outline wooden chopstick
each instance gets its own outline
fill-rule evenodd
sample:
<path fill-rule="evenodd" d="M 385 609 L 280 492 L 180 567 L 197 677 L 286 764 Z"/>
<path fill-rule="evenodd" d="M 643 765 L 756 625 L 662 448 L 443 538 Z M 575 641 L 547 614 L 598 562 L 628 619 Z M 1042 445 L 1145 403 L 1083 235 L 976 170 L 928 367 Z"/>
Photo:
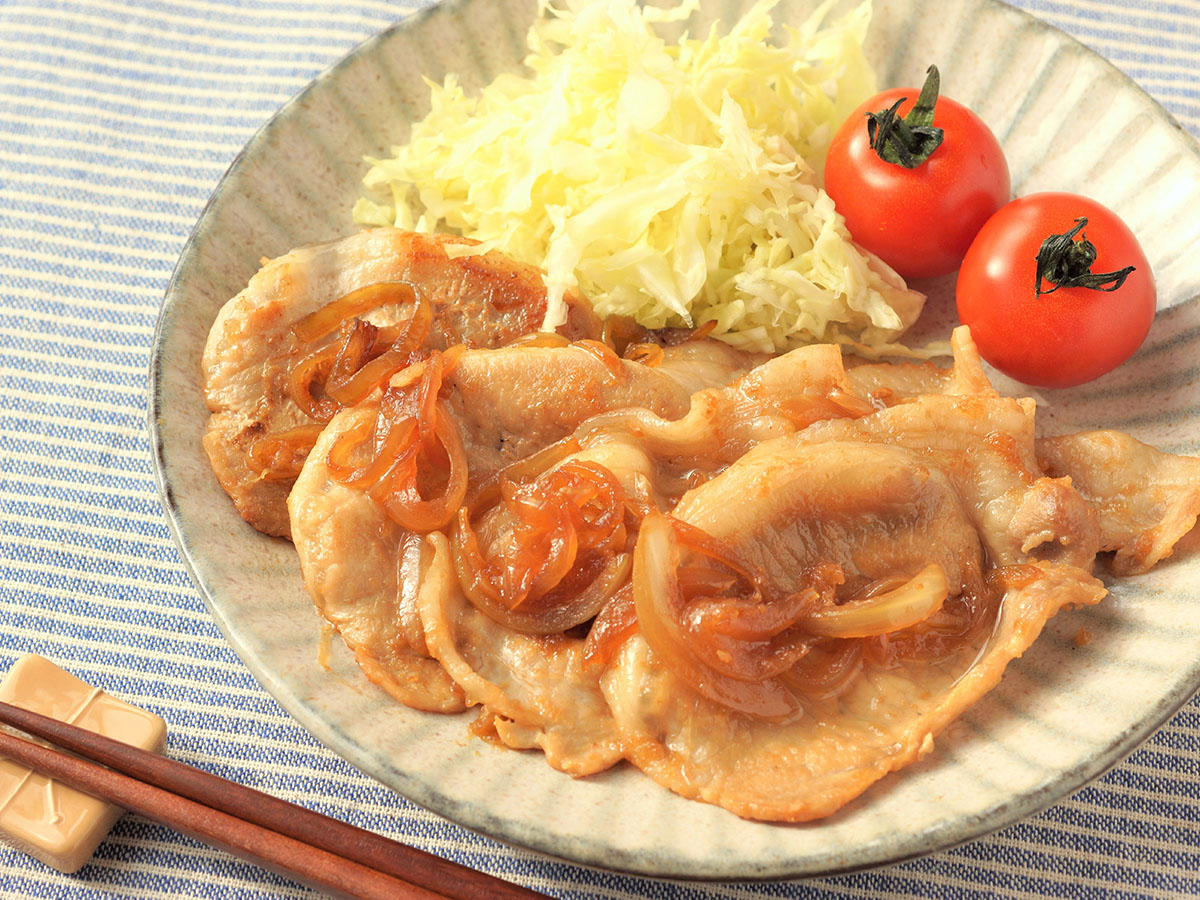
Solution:
<path fill-rule="evenodd" d="M 493 900 L 546 900 L 544 895 L 463 866 L 170 759 L 1 701 L 0 722 L 71 751 L 79 758 L 0 731 L 0 754 L 71 786 L 314 887 L 355 900 Z"/>

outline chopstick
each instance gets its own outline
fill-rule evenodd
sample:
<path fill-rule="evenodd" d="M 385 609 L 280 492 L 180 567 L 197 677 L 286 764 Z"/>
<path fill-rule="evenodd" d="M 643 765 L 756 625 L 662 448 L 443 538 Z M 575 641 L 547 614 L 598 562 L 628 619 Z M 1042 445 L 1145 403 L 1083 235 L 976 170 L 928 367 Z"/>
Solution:
<path fill-rule="evenodd" d="M 1 701 L 0 721 L 79 755 L 75 756 L 0 731 L 0 754 L 57 780 L 308 885 L 353 900 L 546 900 L 544 895 L 463 866 L 170 759 Z"/>

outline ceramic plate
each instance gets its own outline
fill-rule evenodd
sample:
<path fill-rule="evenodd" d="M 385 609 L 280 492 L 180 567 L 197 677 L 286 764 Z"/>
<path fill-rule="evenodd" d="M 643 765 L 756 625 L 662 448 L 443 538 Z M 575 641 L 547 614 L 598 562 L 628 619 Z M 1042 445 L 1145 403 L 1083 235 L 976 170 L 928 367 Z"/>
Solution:
<path fill-rule="evenodd" d="M 424 80 L 455 72 L 472 88 L 519 64 L 533 4 L 524 0 L 465 0 L 426 10 L 370 40 L 298 95 L 254 137 L 218 187 L 182 254 L 163 307 L 152 370 L 152 427 L 161 490 L 174 532 L 195 581 L 232 645 L 264 686 L 324 744 L 405 796 L 479 832 L 580 863 L 655 876 L 722 879 L 802 876 L 871 866 L 931 852 L 1014 822 L 1077 788 L 1122 758 L 1186 701 L 1200 682 L 1200 555 L 1185 549 L 1150 575 L 1121 581 L 1096 608 L 1060 614 L 1026 656 L 1010 666 L 1002 684 L 938 739 L 936 751 L 921 763 L 885 779 L 832 818 L 805 826 L 761 825 L 670 794 L 627 765 L 583 781 L 552 771 L 538 754 L 501 750 L 466 735 L 467 718 L 423 714 L 400 707 L 364 679 L 337 640 L 330 670 L 319 665 L 321 626 L 304 591 L 291 544 L 261 536 L 244 525 L 212 476 L 199 442 L 206 416 L 201 390 L 200 353 L 217 309 L 244 286 L 263 258 L 345 234 L 367 155 L 384 155 L 427 106 Z M 936 48 L 947 92 L 975 108 L 1003 140 L 1018 194 L 1044 189 L 1077 190 L 1116 208 L 1140 236 L 1157 275 L 1161 307 L 1147 343 L 1132 362 L 1085 388 L 1041 396 L 1043 426 L 1052 432 L 1099 426 L 1120 428 L 1173 452 L 1200 452 L 1200 267 L 1188 249 L 1200 243 L 1200 162 L 1195 145 L 1160 107 L 1100 58 L 1050 27 L 993 0 L 969 0 L 949 6 L 929 0 L 879 1 L 868 48 L 881 84 L 917 83 L 929 61 L 918 48 Z M 945 283 L 935 286 L 923 330 L 945 334 L 952 317 Z M 704 2 L 697 25 L 739 15 L 735 2 Z M 799 0 L 780 4 L 779 19 L 798 22 L 810 5 Z M 1092 636 L 1083 647 L 1073 640 L 1082 628 Z"/>

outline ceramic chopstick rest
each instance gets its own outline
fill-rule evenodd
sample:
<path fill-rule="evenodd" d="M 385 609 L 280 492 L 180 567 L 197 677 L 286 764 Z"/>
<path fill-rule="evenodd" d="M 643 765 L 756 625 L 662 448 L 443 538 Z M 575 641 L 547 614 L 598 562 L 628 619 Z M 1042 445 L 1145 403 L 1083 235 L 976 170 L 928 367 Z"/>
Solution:
<path fill-rule="evenodd" d="M 87 862 L 124 810 L 50 779 L 8 759 L 0 758 L 0 838 L 63 873 L 75 872 Z M 84 682 L 41 656 L 28 654 L 14 663 L 0 684 L 0 700 L 159 753 L 165 747 L 166 725 L 161 717 L 120 700 Z"/>

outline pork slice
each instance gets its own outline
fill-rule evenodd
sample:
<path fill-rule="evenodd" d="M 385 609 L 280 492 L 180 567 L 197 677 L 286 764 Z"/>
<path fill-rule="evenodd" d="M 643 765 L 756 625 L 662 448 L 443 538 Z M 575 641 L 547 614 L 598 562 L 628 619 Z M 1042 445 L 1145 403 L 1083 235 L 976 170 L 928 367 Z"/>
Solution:
<path fill-rule="evenodd" d="M 855 392 L 878 406 L 889 406 L 921 395 L 938 394 L 997 396 L 983 368 L 982 362 L 967 326 L 958 326 L 951 334 L 952 365 L 944 366 L 929 362 L 867 362 L 852 356 L 847 358 L 847 379 Z"/>
<path fill-rule="evenodd" d="M 583 422 L 594 416 L 616 410 L 638 410 L 668 421 L 681 417 L 689 410 L 691 379 L 682 385 L 668 365 L 654 368 L 621 360 L 616 373 L 590 352 L 577 347 L 514 347 L 464 352 L 446 381 L 443 392 L 449 413 L 456 423 L 468 452 L 473 482 L 477 482 L 504 467 L 574 433 Z M 727 380 L 736 369 L 713 370 L 710 377 Z"/>
<path fill-rule="evenodd" d="M 483 705 L 500 740 L 517 749 L 541 748 L 550 766 L 577 776 L 590 775 L 608 768 L 624 757 L 619 736 L 599 688 L 598 671 L 584 665 L 584 638 L 566 634 L 530 635 L 500 625 L 472 606 L 460 589 L 445 535 L 434 533 L 429 539 L 435 549 L 436 575 L 427 580 L 420 593 L 421 613 L 427 646 L 463 692 L 469 703 Z"/>
<path fill-rule="evenodd" d="M 994 633 L 986 641 L 965 643 L 950 654 L 928 661 L 914 659 L 883 667 L 866 663 L 846 691 L 832 701 L 814 702 L 796 719 L 782 723 L 738 713 L 700 695 L 658 661 L 640 633 L 625 642 L 601 680 L 629 759 L 656 782 L 682 796 L 715 804 L 745 818 L 797 822 L 825 817 L 840 809 L 885 775 L 921 759 L 934 749 L 934 737 L 998 683 L 1007 664 L 1031 646 L 1047 620 L 1065 605 L 1097 603 L 1105 594 L 1104 586 L 1079 568 L 1053 563 L 1037 563 L 1035 578 L 1004 592 Z"/>
<path fill-rule="evenodd" d="M 1200 458 L 1168 454 L 1120 432 L 1099 430 L 1037 440 L 1037 457 L 1049 476 L 1069 478 L 1072 484 L 1096 508 L 1101 536 L 1100 550 L 1116 552 L 1111 564 L 1115 575 L 1141 574 L 1172 554 L 1175 544 L 1194 527 L 1200 508 Z"/>
<path fill-rule="evenodd" d="M 987 557 L 974 501 L 962 493 L 959 475 L 944 468 L 950 453 L 932 454 L 902 445 L 855 440 L 809 441 L 800 433 L 760 444 L 709 482 L 684 495 L 673 515 L 722 541 L 734 557 L 764 573 L 770 597 L 803 591 L 814 565 L 832 562 L 858 578 L 907 577 L 932 563 L 943 569 L 952 599 L 979 601 L 979 620 L 939 642 L 936 652 L 907 652 L 882 660 L 860 650 L 857 672 L 833 695 L 809 694 L 783 680 L 778 685 L 794 691 L 799 710 L 785 718 L 756 716 L 712 700 L 661 660 L 639 632 L 625 642 L 600 681 L 630 760 L 663 786 L 685 796 L 717 804 L 743 817 L 799 822 L 831 814 L 889 772 L 914 762 L 931 749 L 933 736 L 998 682 L 1006 664 L 1029 647 L 1048 619 L 1065 604 L 1097 603 L 1106 593 L 1103 585 L 1078 566 L 1045 560 L 1027 561 L 998 580 L 1003 587 L 986 585 Z M 888 635 L 891 642 L 916 641 L 924 622 Z"/>
<path fill-rule="evenodd" d="M 334 420 L 338 427 L 323 432 L 299 476 L 289 500 L 295 544 L 305 584 L 316 607 L 342 637 L 366 676 L 404 705 L 433 712 L 455 712 L 466 708 L 462 692 L 428 653 L 417 603 L 418 590 L 429 578 L 433 553 L 422 538 L 402 530 L 367 494 L 338 482 L 329 472 L 326 458 L 342 427 L 351 428 L 374 421 L 375 409 L 364 407 L 344 411 Z"/>
<path fill-rule="evenodd" d="M 261 438 L 315 422 L 290 398 L 287 387 L 292 365 L 312 349 L 293 334 L 292 325 L 305 316 L 361 287 L 397 281 L 412 285 L 430 305 L 433 315 L 427 346 L 438 350 L 460 343 L 475 347 L 497 347 L 539 329 L 546 309 L 546 290 L 540 270 L 496 253 L 453 257 L 446 250 L 475 242 L 447 235 L 426 235 L 387 228 L 364 230 L 341 240 L 295 250 L 265 264 L 244 290 L 222 307 L 211 329 L 203 357 L 206 399 L 211 415 L 203 442 L 216 476 L 245 520 L 262 532 L 287 537 L 290 531 L 285 501 L 293 480 L 267 481 L 248 462 L 249 449 Z M 558 331 L 570 339 L 597 337 L 601 328 L 587 301 L 576 292 L 567 292 L 568 320 Z M 411 305 L 380 307 L 363 316 L 375 326 L 403 323 L 411 314 Z"/>
<path fill-rule="evenodd" d="M 1101 536 L 1095 512 L 1068 479 L 1045 476 L 1037 464 L 1034 440 L 1035 401 L 991 396 L 930 395 L 920 396 L 860 418 L 817 422 L 796 438 L 806 442 L 853 440 L 892 444 L 909 448 L 943 471 L 963 497 L 992 565 L 1009 565 L 1037 560 L 1063 562 L 1090 572 Z"/>

